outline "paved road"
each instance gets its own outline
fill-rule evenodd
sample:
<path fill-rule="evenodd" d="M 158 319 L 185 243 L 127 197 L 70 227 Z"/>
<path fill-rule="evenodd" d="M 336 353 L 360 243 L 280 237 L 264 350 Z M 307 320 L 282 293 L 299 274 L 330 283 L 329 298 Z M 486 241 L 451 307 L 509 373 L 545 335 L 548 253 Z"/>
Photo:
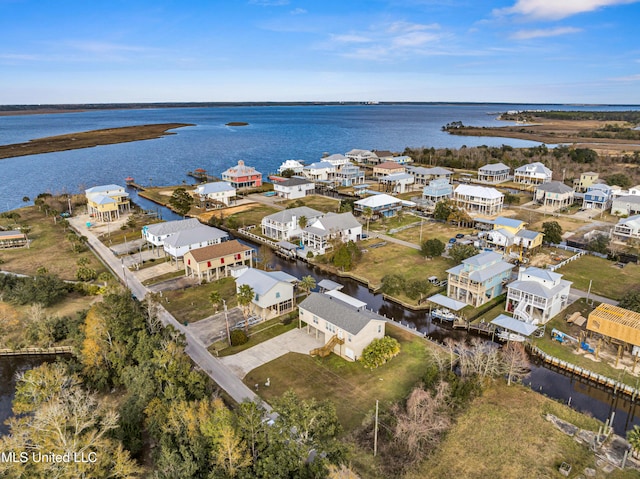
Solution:
<path fill-rule="evenodd" d="M 247 399 L 253 401 L 261 399 L 250 389 L 223 363 L 208 352 L 204 344 L 163 307 L 158 304 L 158 317 L 165 326 L 170 325 L 184 334 L 187 344 L 185 351 L 198 366 L 206 373 L 228 394 L 237 402 L 241 402 Z M 98 240 L 91 230 L 86 227 L 88 217 L 81 216 L 69 218 L 70 225 L 78 232 L 88 238 L 88 244 L 110 269 L 117 275 L 139 300 L 143 300 L 149 290 L 124 266 L 122 261 L 114 256 L 108 248 Z M 270 406 L 263 402 L 264 407 L 270 411 Z"/>
<path fill-rule="evenodd" d="M 605 303 L 613 305 L 618 305 L 618 301 L 614 300 L 592 293 L 588 295 L 590 300 L 596 301 L 601 303 Z M 587 297 L 587 292 L 585 291 L 575 289 L 571 287 L 570 293 L 570 297 L 571 303 L 575 302 L 578 299 Z"/>
<path fill-rule="evenodd" d="M 371 237 L 377 238 L 404 246 L 419 250 L 421 249 L 419 245 L 406 241 L 402 240 L 380 233 L 371 233 Z"/>

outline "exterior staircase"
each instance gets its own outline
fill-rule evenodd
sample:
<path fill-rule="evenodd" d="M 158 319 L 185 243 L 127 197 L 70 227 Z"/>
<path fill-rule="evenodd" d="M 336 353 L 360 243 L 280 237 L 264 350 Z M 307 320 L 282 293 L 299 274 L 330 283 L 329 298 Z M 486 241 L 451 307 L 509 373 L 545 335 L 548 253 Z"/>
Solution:
<path fill-rule="evenodd" d="M 340 339 L 337 335 L 333 335 L 331 338 L 324 346 L 311 350 L 309 354 L 313 357 L 314 356 L 325 357 L 329 355 L 332 351 L 336 345 L 341 344 L 340 345 L 344 344 L 344 339 Z"/>
<path fill-rule="evenodd" d="M 526 308 L 531 302 L 526 300 L 521 300 L 518 305 L 514 311 L 514 317 L 522 321 L 529 323 L 532 319 L 530 315 L 526 312 Z"/>

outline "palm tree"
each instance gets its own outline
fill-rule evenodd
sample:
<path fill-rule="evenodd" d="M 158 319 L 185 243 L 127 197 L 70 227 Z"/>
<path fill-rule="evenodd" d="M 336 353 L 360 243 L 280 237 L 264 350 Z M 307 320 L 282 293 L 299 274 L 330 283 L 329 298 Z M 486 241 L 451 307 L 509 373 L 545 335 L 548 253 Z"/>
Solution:
<path fill-rule="evenodd" d="M 298 225 L 302 231 L 308 224 L 308 220 L 307 217 L 303 215 L 298 219 Z"/>
<path fill-rule="evenodd" d="M 302 278 L 299 283 L 300 287 L 305 291 L 307 296 L 309 295 L 311 290 L 316 287 L 316 280 L 310 275 L 309 275 L 302 277 Z"/>
<path fill-rule="evenodd" d="M 246 284 L 242 284 L 238 289 L 236 294 L 237 298 L 237 302 L 242 308 L 243 314 L 245 321 L 245 332 L 249 333 L 248 332 L 248 322 L 249 308 L 253 299 L 255 295 L 253 288 Z"/>
<path fill-rule="evenodd" d="M 223 299 L 221 295 L 218 291 L 212 291 L 209 296 L 209 300 L 216 312 L 219 308 L 222 303 L 223 303 Z"/>
<path fill-rule="evenodd" d="M 638 453 L 640 453 L 640 426 L 635 425 L 632 430 L 627 432 L 627 439 L 630 444 L 631 445 L 634 457 L 637 457 Z"/>
<path fill-rule="evenodd" d="M 364 208 L 362 215 L 367 221 L 367 237 L 369 234 L 369 224 L 371 219 L 373 215 L 373 210 L 369 207 Z"/>

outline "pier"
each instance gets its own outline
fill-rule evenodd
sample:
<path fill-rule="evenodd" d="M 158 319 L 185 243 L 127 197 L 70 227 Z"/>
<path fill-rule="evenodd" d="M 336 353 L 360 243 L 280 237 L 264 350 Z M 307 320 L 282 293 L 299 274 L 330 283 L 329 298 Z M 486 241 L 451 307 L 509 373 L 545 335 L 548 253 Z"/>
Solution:
<path fill-rule="evenodd" d="M 60 347 L 44 348 L 24 348 L 15 350 L 9 349 L 0 349 L 0 356 L 39 356 L 43 355 L 74 354 L 74 349 L 70 346 L 58 346 Z"/>

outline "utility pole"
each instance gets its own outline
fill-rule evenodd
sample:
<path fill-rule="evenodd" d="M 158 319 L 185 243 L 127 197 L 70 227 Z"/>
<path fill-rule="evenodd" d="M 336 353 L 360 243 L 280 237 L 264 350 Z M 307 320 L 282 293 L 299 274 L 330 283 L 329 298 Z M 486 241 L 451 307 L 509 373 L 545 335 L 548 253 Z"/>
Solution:
<path fill-rule="evenodd" d="M 378 420 L 379 402 L 380 401 L 376 400 L 376 409 L 375 418 L 374 439 L 374 458 L 377 454 L 377 445 L 378 425 Z"/>
<path fill-rule="evenodd" d="M 227 334 L 227 338 L 229 346 L 231 346 L 230 331 L 228 319 L 228 315 L 226 301 L 222 298 L 225 317 L 226 328 Z"/>
<path fill-rule="evenodd" d="M 588 306 L 589 303 L 589 298 L 592 285 L 592 280 L 590 280 L 589 286 L 586 298 L 586 302 Z"/>

